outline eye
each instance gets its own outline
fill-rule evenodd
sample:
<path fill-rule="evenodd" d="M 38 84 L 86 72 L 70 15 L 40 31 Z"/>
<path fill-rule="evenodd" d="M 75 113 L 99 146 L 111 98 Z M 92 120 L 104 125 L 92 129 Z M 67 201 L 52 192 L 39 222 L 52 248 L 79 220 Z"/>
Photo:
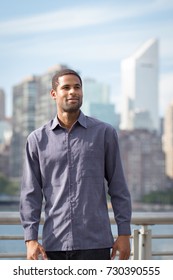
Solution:
<path fill-rule="evenodd" d="M 71 89 L 70 88 L 67 84 L 66 86 L 63 86 L 62 89 L 67 90 Z"/>
<path fill-rule="evenodd" d="M 76 89 L 80 89 L 82 87 L 80 85 L 76 85 L 75 88 Z"/>

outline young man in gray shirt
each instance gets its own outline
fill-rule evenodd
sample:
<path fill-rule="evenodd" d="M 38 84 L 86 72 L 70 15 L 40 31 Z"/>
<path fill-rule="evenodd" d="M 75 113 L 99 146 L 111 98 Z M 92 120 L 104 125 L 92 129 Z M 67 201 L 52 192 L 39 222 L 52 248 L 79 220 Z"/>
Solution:
<path fill-rule="evenodd" d="M 83 97 L 81 76 L 72 69 L 65 69 L 57 73 L 52 80 L 51 97 L 55 100 L 57 108 L 57 116 L 52 120 L 40 128 L 32 132 L 27 139 L 25 160 L 21 190 L 20 212 L 27 250 L 27 259 L 37 259 L 41 253 L 43 259 L 96 259 L 114 259 L 118 250 L 120 259 L 128 259 L 130 255 L 130 245 L 129 238 L 130 234 L 131 206 L 130 196 L 123 173 L 119 149 L 117 134 L 114 128 L 110 125 L 90 117 L 84 115 L 80 109 Z M 118 231 L 118 236 L 116 240 L 113 239 L 108 213 L 105 186 L 105 178 L 107 183 Z M 44 207 L 45 215 L 43 230 L 42 246 L 38 241 L 38 233 L 43 197 L 45 201 Z"/>

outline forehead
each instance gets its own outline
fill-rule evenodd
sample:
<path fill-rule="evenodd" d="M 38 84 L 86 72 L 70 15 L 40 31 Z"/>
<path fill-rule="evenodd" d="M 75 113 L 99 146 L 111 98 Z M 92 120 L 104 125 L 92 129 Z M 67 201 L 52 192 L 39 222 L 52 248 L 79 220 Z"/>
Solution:
<path fill-rule="evenodd" d="M 70 84 L 79 84 L 81 85 L 80 79 L 75 75 L 71 74 L 67 74 L 67 75 L 60 76 L 58 80 L 59 85 Z"/>

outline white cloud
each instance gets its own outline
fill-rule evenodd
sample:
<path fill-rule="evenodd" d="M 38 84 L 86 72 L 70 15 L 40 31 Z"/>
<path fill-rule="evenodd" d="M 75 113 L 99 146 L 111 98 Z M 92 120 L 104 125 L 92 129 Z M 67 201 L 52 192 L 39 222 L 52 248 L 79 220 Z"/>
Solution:
<path fill-rule="evenodd" d="M 149 14 L 171 8 L 173 7 L 173 5 L 170 1 L 166 0 L 156 0 L 148 3 L 144 1 L 140 2 L 140 5 L 136 5 L 132 4 L 130 5 L 126 4 L 126 8 L 122 1 L 122 3 L 109 4 L 107 1 L 105 4 L 93 4 L 92 6 L 88 5 L 83 5 L 76 7 L 70 8 L 66 8 L 52 12 L 40 14 L 28 17 L 9 20 L 0 22 L 0 35 L 23 34 L 34 33 L 50 31 L 77 28 L 85 26 L 88 26 L 110 22 L 113 20 L 117 21 L 119 20 L 137 17 L 139 18 L 143 15 Z"/>
<path fill-rule="evenodd" d="M 30 33 L 43 32 L 57 30 L 61 30 L 74 28 L 78 28 L 84 26 L 88 26 L 106 22 L 111 20 L 115 17 L 115 13 L 111 11 L 111 9 L 107 6 L 104 7 L 92 6 L 92 8 L 89 6 L 80 7 L 60 10 L 55 12 L 51 12 L 33 16 L 25 18 L 21 18 L 13 20 L 8 21 L 0 22 L 0 34 L 8 35 L 9 34 L 24 33 L 22 34 Z M 118 19 L 121 16 L 117 14 Z"/>

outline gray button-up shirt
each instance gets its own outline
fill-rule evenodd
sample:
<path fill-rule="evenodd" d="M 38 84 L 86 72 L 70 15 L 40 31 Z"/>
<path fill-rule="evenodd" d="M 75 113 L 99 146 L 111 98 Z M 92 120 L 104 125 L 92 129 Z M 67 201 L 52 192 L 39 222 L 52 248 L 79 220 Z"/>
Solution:
<path fill-rule="evenodd" d="M 121 163 L 117 135 L 115 129 L 110 125 L 86 116 L 81 112 L 79 117 L 73 128 L 69 131 L 62 127 L 58 121 L 57 117 L 47 124 L 31 133 L 27 139 L 26 148 L 26 156 L 22 182 L 21 192 L 20 213 L 25 235 L 25 240 L 38 239 L 38 232 L 43 196 L 45 200 L 45 221 L 43 229 L 43 245 L 45 249 L 49 251 L 87 249 L 112 247 L 113 241 L 107 207 L 105 187 L 105 179 L 107 180 L 108 186 L 108 192 L 110 196 L 118 229 L 118 235 L 130 235 L 131 204 L 129 192 L 125 181 Z"/>

